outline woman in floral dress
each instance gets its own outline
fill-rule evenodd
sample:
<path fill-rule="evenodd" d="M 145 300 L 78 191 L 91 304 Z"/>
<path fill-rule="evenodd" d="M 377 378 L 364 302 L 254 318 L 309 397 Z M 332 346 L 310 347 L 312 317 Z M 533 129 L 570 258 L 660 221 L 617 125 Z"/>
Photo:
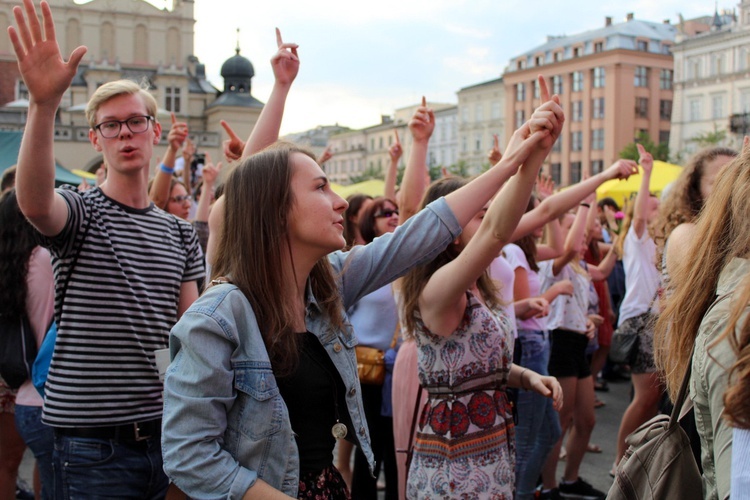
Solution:
<path fill-rule="evenodd" d="M 544 377 L 532 371 L 512 364 L 512 327 L 497 298 L 497 289 L 487 274 L 487 268 L 509 240 L 526 206 L 540 166 L 559 134 L 563 121 L 563 114 L 557 100 L 545 98 L 544 103 L 514 135 L 502 160 L 492 170 L 498 184 L 482 183 L 483 189 L 496 189 L 512 176 L 504 190 L 467 225 L 459 238 L 430 263 L 411 269 L 402 282 L 403 320 L 408 335 L 414 336 L 418 347 L 419 379 L 429 396 L 421 408 L 416 440 L 407 483 L 407 498 L 512 498 L 514 482 L 514 455 L 512 414 L 505 393 L 506 386 L 525 388 L 553 398 L 557 408 L 562 404 L 560 386 L 553 377 Z M 433 184 L 425 196 L 425 204 L 464 185 L 462 179 L 448 178 Z M 515 165 L 516 143 L 539 133 L 538 142 L 519 170 Z M 547 87 L 541 79 L 544 96 Z"/>

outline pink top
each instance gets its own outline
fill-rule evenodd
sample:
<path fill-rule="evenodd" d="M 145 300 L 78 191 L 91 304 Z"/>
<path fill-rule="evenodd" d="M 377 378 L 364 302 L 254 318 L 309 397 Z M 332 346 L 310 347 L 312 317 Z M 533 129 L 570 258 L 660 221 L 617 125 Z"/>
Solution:
<path fill-rule="evenodd" d="M 54 314 L 54 278 L 50 258 L 50 253 L 44 248 L 37 246 L 32 252 L 28 263 L 26 310 L 30 324 L 37 341 L 37 346 L 41 345 Z M 44 402 L 30 380 L 26 380 L 19 389 L 16 398 L 16 405 L 41 407 Z"/>

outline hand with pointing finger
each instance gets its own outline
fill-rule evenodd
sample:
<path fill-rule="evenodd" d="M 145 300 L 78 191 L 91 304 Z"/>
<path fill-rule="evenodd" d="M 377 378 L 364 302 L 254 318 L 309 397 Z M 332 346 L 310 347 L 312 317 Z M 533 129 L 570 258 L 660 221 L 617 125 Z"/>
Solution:
<path fill-rule="evenodd" d="M 397 130 L 394 130 L 395 138 L 395 142 L 389 149 L 389 153 L 390 159 L 392 164 L 397 164 L 401 157 L 403 152 L 399 137 Z"/>
<path fill-rule="evenodd" d="M 426 99 L 423 95 L 421 106 L 417 108 L 412 118 L 409 122 L 408 126 L 415 142 L 425 142 L 429 140 L 434 130 L 435 124 L 435 120 L 434 111 L 430 108 L 427 107 Z"/>
<path fill-rule="evenodd" d="M 331 159 L 334 155 L 335 154 L 331 151 L 330 146 L 327 146 L 318 159 L 317 163 L 322 166 L 324 163 Z"/>
<path fill-rule="evenodd" d="M 499 141 L 498 134 L 493 134 L 493 146 L 488 153 L 488 159 L 490 164 L 494 165 L 502 159 L 502 154 L 499 147 Z"/>
<path fill-rule="evenodd" d="M 278 51 L 271 59 L 271 63 L 276 82 L 282 85 L 291 85 L 298 73 L 300 61 L 297 53 L 298 45 L 293 43 L 284 43 L 281 36 L 280 30 L 276 27 L 276 35 Z"/>
<path fill-rule="evenodd" d="M 230 138 L 223 142 L 223 152 L 228 161 L 235 161 L 241 159 L 245 146 L 245 142 L 241 140 L 226 121 L 221 120 L 220 123 L 227 133 Z"/>

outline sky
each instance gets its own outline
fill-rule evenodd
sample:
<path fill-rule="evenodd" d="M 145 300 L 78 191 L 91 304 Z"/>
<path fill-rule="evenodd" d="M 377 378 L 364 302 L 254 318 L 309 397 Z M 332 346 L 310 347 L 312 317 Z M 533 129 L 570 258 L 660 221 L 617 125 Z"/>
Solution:
<path fill-rule="evenodd" d="M 359 129 L 379 123 L 381 114 L 391 115 L 395 109 L 416 104 L 424 94 L 429 102 L 456 103 L 458 89 L 500 77 L 511 58 L 545 42 L 547 35 L 570 35 L 604 26 L 605 16 L 612 16 L 615 23 L 624 21 L 629 11 L 638 19 L 660 22 L 667 18 L 676 25 L 679 12 L 686 19 L 713 14 L 714 2 L 691 0 L 634 0 L 618 3 L 595 0 L 381 0 L 374 2 L 355 2 L 348 0 L 287 1 L 195 0 L 195 55 L 205 64 L 208 78 L 217 88 L 223 88 L 220 70 L 222 63 L 234 54 L 239 26 L 241 54 L 251 60 L 255 70 L 251 95 L 265 103 L 274 82 L 269 60 L 276 51 L 274 27 L 280 28 L 284 41 L 299 43 L 300 71 L 288 98 L 281 134 L 303 131 L 321 125 L 337 124 Z M 719 3 L 719 9 L 736 7 L 736 2 Z M 149 0 L 160 8 L 172 0 Z"/>

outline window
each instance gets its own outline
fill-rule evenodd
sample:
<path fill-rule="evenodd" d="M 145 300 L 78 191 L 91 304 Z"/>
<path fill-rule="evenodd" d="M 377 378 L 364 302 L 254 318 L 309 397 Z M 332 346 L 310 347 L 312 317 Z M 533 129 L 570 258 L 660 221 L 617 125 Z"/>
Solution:
<path fill-rule="evenodd" d="M 384 146 L 383 137 L 379 137 L 379 149 L 383 149 Z"/>
<path fill-rule="evenodd" d="M 698 79 L 702 77 L 701 70 L 701 63 L 699 59 L 693 58 L 688 61 L 688 79 Z"/>
<path fill-rule="evenodd" d="M 481 151 L 482 149 L 482 136 L 481 134 L 477 134 L 475 137 L 475 150 L 477 151 Z"/>
<path fill-rule="evenodd" d="M 469 111 L 468 107 L 463 107 L 462 110 L 461 117 L 462 123 L 468 123 L 469 121 Z"/>
<path fill-rule="evenodd" d="M 636 100 L 635 111 L 636 117 L 644 118 L 648 118 L 648 98 L 638 97 Z"/>
<path fill-rule="evenodd" d="M 671 120 L 672 108 L 672 100 L 660 100 L 660 119 L 668 121 Z"/>
<path fill-rule="evenodd" d="M 710 75 L 713 76 L 721 75 L 724 71 L 724 58 L 723 54 L 715 54 L 711 56 L 711 60 Z"/>
<path fill-rule="evenodd" d="M 498 101 L 493 101 L 491 104 L 491 118 L 493 119 L 497 119 L 501 118 L 501 103 Z"/>
<path fill-rule="evenodd" d="M 742 90 L 740 96 L 740 105 L 742 113 L 750 113 L 750 90 Z"/>
<path fill-rule="evenodd" d="M 525 84 L 523 83 L 517 83 L 516 86 L 516 100 L 520 102 L 521 102 L 525 100 Z"/>
<path fill-rule="evenodd" d="M 634 83 L 635 87 L 648 87 L 648 80 L 649 72 L 647 67 L 641 66 L 637 66 L 635 69 L 635 74 Z"/>
<path fill-rule="evenodd" d="M 27 87 L 22 79 L 18 79 L 16 83 L 17 83 L 16 90 L 16 99 L 20 100 L 22 99 L 29 100 L 29 93 Z"/>
<path fill-rule="evenodd" d="M 646 52 L 648 52 L 648 41 L 640 40 L 638 40 L 636 46 L 636 50 Z"/>
<path fill-rule="evenodd" d="M 691 121 L 698 121 L 702 119 L 701 105 L 700 98 L 693 98 L 688 101 L 689 105 L 689 115 Z"/>
<path fill-rule="evenodd" d="M 591 150 L 604 150 L 604 129 L 592 129 L 592 135 Z"/>
<path fill-rule="evenodd" d="M 579 122 L 583 121 L 583 101 L 579 100 L 572 102 L 572 116 L 571 118 L 573 122 Z"/>
<path fill-rule="evenodd" d="M 553 58 L 554 62 L 557 62 L 561 61 L 563 57 L 563 53 L 559 51 L 553 54 Z"/>
<path fill-rule="evenodd" d="M 539 81 L 540 80 L 536 79 L 533 82 L 533 94 L 534 99 L 539 99 L 540 97 L 540 86 Z"/>
<path fill-rule="evenodd" d="M 572 92 L 578 92 L 583 90 L 583 72 L 572 72 Z"/>
<path fill-rule="evenodd" d="M 562 151 L 562 138 L 561 140 L 562 135 L 558 137 L 558 138 L 553 145 L 552 150 L 552 152 L 559 153 Z"/>
<path fill-rule="evenodd" d="M 561 184 L 561 163 L 552 163 L 550 166 L 550 174 L 555 185 L 560 186 Z"/>
<path fill-rule="evenodd" d="M 592 99 L 592 119 L 603 119 L 605 115 L 605 99 L 602 97 Z"/>
<path fill-rule="evenodd" d="M 593 88 L 603 88 L 605 85 L 605 71 L 604 67 L 595 67 L 592 71 L 592 82 Z"/>
<path fill-rule="evenodd" d="M 581 56 L 582 54 L 582 48 L 580 47 L 577 47 L 573 48 L 573 57 L 576 58 Z"/>
<path fill-rule="evenodd" d="M 711 97 L 712 107 L 712 118 L 715 119 L 723 118 L 725 116 L 724 107 L 724 95 L 715 95 Z"/>
<path fill-rule="evenodd" d="M 597 53 L 603 52 L 604 48 L 603 50 L 604 45 L 603 42 L 595 42 L 594 45 L 594 52 Z"/>
<path fill-rule="evenodd" d="M 476 104 L 475 107 L 475 122 L 479 122 L 483 121 L 483 108 L 482 104 Z"/>
<path fill-rule="evenodd" d="M 165 106 L 166 110 L 176 113 L 181 113 L 181 89 L 178 87 L 165 87 Z"/>
<path fill-rule="evenodd" d="M 575 131 L 571 133 L 571 150 L 575 152 L 581 151 L 583 146 L 582 142 L 583 136 L 582 131 Z"/>
<path fill-rule="evenodd" d="M 662 130 L 660 131 L 659 132 L 659 143 L 662 144 L 669 144 L 670 132 L 669 130 Z"/>
<path fill-rule="evenodd" d="M 370 140 L 370 150 L 373 151 L 374 151 L 375 147 L 375 140 L 376 139 L 372 138 Z"/>
<path fill-rule="evenodd" d="M 524 110 L 516 110 L 515 113 L 515 128 L 517 129 L 519 128 L 524 124 L 525 120 L 525 114 Z"/>
<path fill-rule="evenodd" d="M 660 70 L 660 90 L 673 90 L 673 70 L 665 69 Z"/>
<path fill-rule="evenodd" d="M 468 138 L 464 136 L 462 137 L 461 138 L 461 148 L 462 152 L 466 153 L 468 150 L 467 139 Z"/>
<path fill-rule="evenodd" d="M 581 168 L 581 161 L 571 162 L 570 167 L 570 184 L 574 184 L 580 182 L 582 173 Z"/>
<path fill-rule="evenodd" d="M 535 66 L 542 66 L 543 64 L 543 57 L 541 56 L 537 56 L 535 59 Z"/>
<path fill-rule="evenodd" d="M 602 160 L 593 160 L 591 163 L 591 175 L 595 175 L 602 172 L 604 169 L 604 161 Z"/>
<path fill-rule="evenodd" d="M 552 77 L 552 90 L 553 94 L 562 95 L 563 93 L 563 79 L 561 75 L 557 75 Z"/>

